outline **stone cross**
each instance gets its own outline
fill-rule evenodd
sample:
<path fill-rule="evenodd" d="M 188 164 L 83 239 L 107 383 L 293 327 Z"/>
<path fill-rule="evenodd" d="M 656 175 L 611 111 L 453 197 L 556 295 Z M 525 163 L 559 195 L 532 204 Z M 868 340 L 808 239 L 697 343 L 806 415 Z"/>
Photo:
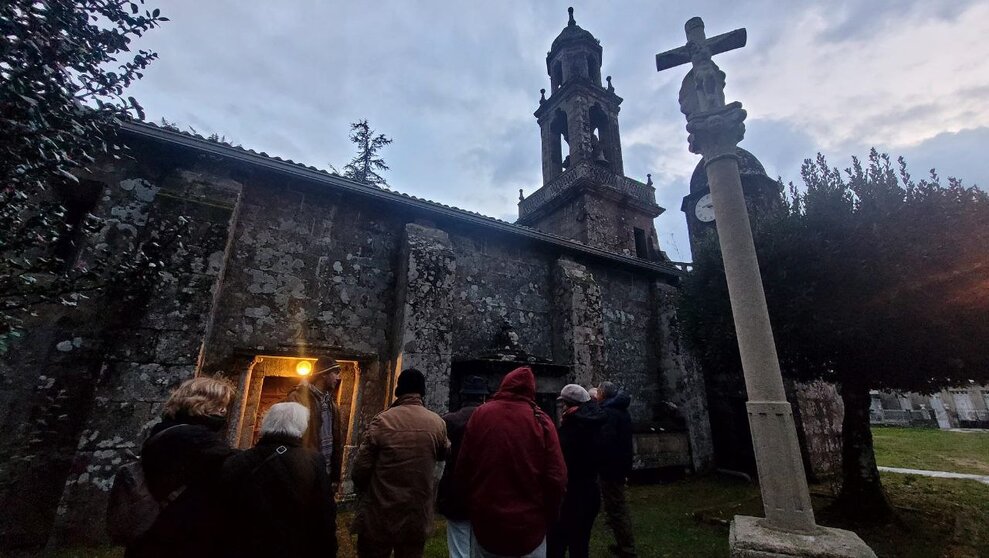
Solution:
<path fill-rule="evenodd" d="M 703 21 L 698 16 L 686 22 L 685 28 L 688 41 L 686 45 L 656 55 L 657 72 L 692 62 L 693 69 L 688 75 L 689 84 L 695 89 L 697 105 L 695 110 L 704 111 L 716 110 L 725 106 L 724 99 L 724 75 L 712 60 L 713 55 L 744 47 L 747 41 L 747 33 L 744 28 L 736 30 L 707 39 L 705 35 Z M 684 94 L 681 92 L 681 108 L 686 116 L 690 117 L 684 105 Z"/>
<path fill-rule="evenodd" d="M 854 533 L 818 527 L 815 522 L 791 407 L 786 398 L 738 168 L 737 143 L 743 139 L 745 112 L 737 101 L 726 105 L 724 97 L 725 74 L 712 62 L 711 55 L 745 46 L 746 32 L 742 28 L 707 40 L 702 19 L 693 17 L 685 25 L 687 45 L 655 56 L 659 71 L 690 62 L 693 68 L 684 80 L 680 93 L 681 110 L 686 116 L 690 151 L 702 155 L 711 193 L 748 398 L 747 407 L 765 515 L 763 521 L 738 515 L 732 523 L 730 541 L 731 557 L 816 556 L 875 556 Z"/>

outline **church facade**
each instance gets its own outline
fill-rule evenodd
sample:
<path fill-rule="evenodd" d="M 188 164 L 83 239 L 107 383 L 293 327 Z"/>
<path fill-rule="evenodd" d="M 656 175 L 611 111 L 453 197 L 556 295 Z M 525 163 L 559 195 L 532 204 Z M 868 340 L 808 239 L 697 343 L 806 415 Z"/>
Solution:
<path fill-rule="evenodd" d="M 525 363 L 536 371 L 540 405 L 555 414 L 555 396 L 565 383 L 595 384 L 612 379 L 631 394 L 639 468 L 676 467 L 699 471 L 711 467 L 713 454 L 704 382 L 678 334 L 674 299 L 681 271 L 660 251 L 652 221 L 661 211 L 652 185 L 624 176 L 618 120 L 620 97 L 601 79 L 602 45 L 571 18 L 546 57 L 550 88 L 534 113 L 542 140 L 543 186 L 519 202 L 519 221 L 511 223 L 357 182 L 272 156 L 143 123 L 125 123 L 120 134 L 131 156 L 94 167 L 83 177 L 91 196 L 81 202 L 108 223 L 98 237 L 84 240 L 129 251 L 162 224 L 188 218 L 192 232 L 181 245 L 169 248 L 170 271 L 143 304 L 108 312 L 114 301 L 93 301 L 84 309 L 51 308 L 1 364 L 4 441 L 0 441 L 0 489 L 5 506 L 0 512 L 0 549 L 103 542 L 102 516 L 112 476 L 137 451 L 173 387 L 199 373 L 227 377 L 239 387 L 230 415 L 230 443 L 250 447 L 263 411 L 301 380 L 302 362 L 329 356 L 345 364 L 339 398 L 347 428 L 347 459 L 373 416 L 389 405 L 398 371 L 415 366 L 427 376 L 426 405 L 440 414 L 458 405 L 458 385 L 465 375 L 483 375 L 493 391 L 506 371 Z"/>

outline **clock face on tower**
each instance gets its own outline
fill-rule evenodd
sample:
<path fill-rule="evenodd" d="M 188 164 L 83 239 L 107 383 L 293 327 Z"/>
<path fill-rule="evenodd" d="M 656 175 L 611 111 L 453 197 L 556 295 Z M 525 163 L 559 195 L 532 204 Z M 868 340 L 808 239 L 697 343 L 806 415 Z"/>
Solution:
<path fill-rule="evenodd" d="M 714 221 L 715 217 L 713 201 L 710 192 L 697 200 L 695 207 L 695 215 L 699 221 L 706 223 Z"/>

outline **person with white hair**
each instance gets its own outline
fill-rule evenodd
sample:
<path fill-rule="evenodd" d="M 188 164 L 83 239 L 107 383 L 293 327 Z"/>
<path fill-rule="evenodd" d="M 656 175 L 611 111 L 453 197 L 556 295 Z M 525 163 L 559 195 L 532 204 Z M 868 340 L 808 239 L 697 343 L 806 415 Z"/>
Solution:
<path fill-rule="evenodd" d="M 228 555 L 242 557 L 292 556 L 297 557 L 335 557 L 337 553 L 336 526 L 336 508 L 330 481 L 323 455 L 318 451 L 304 447 L 302 440 L 309 424 L 309 410 L 299 403 L 284 402 L 273 405 L 262 420 L 259 440 L 255 447 L 228 459 L 223 468 L 222 476 L 225 496 L 229 502 Z"/>

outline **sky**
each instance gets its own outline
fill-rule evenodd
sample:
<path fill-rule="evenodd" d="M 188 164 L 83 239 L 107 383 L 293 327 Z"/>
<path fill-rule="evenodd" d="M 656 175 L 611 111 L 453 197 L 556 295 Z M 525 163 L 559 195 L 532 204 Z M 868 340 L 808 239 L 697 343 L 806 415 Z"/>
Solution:
<path fill-rule="evenodd" d="M 170 0 L 157 4 L 171 21 L 140 39 L 135 47 L 156 50 L 160 57 L 131 89 L 151 120 L 166 119 L 205 135 L 215 132 L 242 146 L 321 168 L 343 167 L 355 153 L 348 139 L 349 123 L 362 118 L 395 141 L 383 151 L 388 183 L 395 190 L 510 221 L 516 219 L 519 188 L 529 194 L 542 185 L 539 130 L 532 112 L 537 108 L 540 88 L 550 88 L 544 59 L 551 43 L 567 23 L 567 6 L 574 5 L 576 23 L 599 39 L 603 48 L 602 75 L 610 75 L 623 103 L 619 118 L 626 175 L 644 182 L 650 172 L 664 213 L 655 222 L 661 246 L 674 261 L 690 261 L 685 218 L 679 207 L 699 157 L 689 153 L 676 95 L 687 67 L 656 72 L 654 56 L 685 43 L 683 24 L 693 15 L 704 18 L 708 37 L 744 26 L 748 32 L 748 46 L 714 58 L 727 75 L 726 100 L 741 102 L 749 114 L 742 146 L 759 157 L 771 177 L 799 183 L 801 162 L 822 151 L 834 167 L 846 168 L 854 155 L 865 157 L 870 147 L 905 157 L 915 178 L 935 166 L 942 177 L 955 176 L 970 184 L 989 186 L 989 0 L 832 0 L 827 2 L 599 0 L 594 2 L 500 0 L 496 2 L 281 0 Z"/>

